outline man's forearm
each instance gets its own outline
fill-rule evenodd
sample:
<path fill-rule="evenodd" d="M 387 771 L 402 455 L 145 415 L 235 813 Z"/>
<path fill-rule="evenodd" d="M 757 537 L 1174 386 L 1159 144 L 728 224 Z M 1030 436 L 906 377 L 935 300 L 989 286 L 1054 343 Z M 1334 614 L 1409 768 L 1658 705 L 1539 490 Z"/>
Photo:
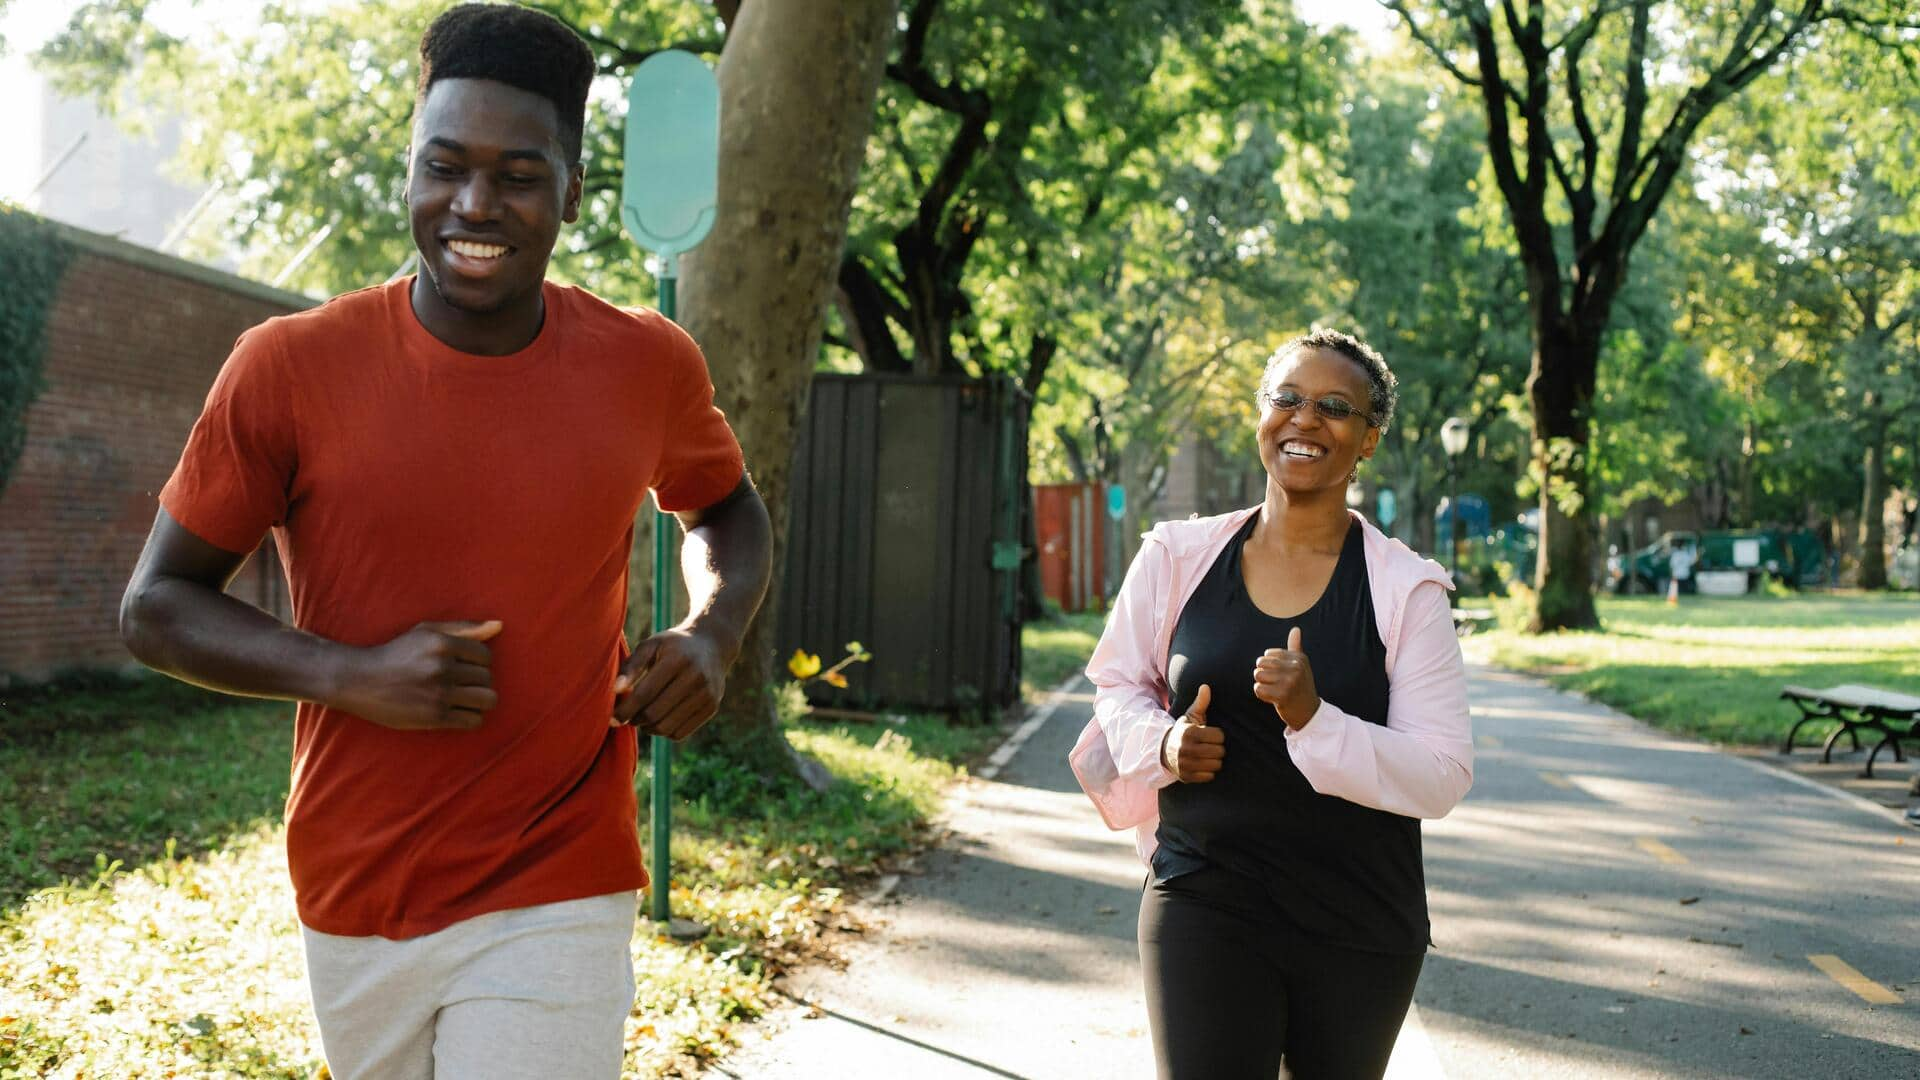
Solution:
<path fill-rule="evenodd" d="M 686 628 L 707 635 L 720 645 L 729 664 L 737 657 L 748 627 L 764 600 L 771 573 L 771 529 L 767 511 L 757 492 L 749 490 L 712 511 L 686 534 L 681 556 L 682 570 L 688 589 L 691 614 Z"/>
<path fill-rule="evenodd" d="M 156 575 L 131 588 L 121 607 L 121 635 L 130 652 L 145 665 L 184 681 L 237 695 L 331 703 L 353 648 L 288 626 L 265 612 L 201 583 Z"/>

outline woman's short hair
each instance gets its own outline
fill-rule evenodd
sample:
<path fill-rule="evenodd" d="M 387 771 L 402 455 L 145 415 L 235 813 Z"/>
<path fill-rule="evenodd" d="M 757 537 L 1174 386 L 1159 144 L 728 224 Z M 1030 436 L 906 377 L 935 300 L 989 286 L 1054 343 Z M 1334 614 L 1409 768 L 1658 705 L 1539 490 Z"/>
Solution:
<path fill-rule="evenodd" d="M 1295 353 L 1309 349 L 1330 351 L 1349 358 L 1365 371 L 1369 382 L 1369 410 L 1373 424 L 1384 431 L 1392 419 L 1397 402 L 1397 381 L 1384 359 L 1375 349 L 1352 335 L 1330 328 L 1316 328 L 1283 343 L 1269 358 L 1262 379 L 1263 392 L 1280 364 Z"/>
<path fill-rule="evenodd" d="M 587 97 L 597 69 L 592 51 L 576 33 L 550 14 L 512 4 L 465 3 L 446 10 L 432 22 L 421 39 L 418 98 L 423 101 L 433 83 L 443 79 L 465 78 L 497 81 L 549 99 L 557 111 L 564 151 L 577 162 L 581 152 Z"/>

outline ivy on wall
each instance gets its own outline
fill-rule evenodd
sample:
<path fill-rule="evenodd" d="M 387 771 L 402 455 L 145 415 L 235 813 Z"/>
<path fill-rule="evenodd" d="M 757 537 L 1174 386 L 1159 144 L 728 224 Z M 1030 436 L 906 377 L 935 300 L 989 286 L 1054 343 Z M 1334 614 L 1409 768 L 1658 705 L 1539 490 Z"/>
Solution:
<path fill-rule="evenodd" d="M 47 338 L 46 327 L 59 291 L 61 280 L 73 253 L 72 245 L 47 221 L 14 206 L 0 203 L 0 492 L 4 490 L 25 442 L 27 413 L 44 386 L 42 368 Z"/>

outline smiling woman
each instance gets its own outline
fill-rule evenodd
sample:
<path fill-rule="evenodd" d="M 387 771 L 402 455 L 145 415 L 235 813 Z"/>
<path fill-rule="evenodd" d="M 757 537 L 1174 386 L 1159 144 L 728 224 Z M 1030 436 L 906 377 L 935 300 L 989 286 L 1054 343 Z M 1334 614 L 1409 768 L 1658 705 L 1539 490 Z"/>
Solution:
<path fill-rule="evenodd" d="M 1473 775 L 1465 680 L 1439 567 L 1387 538 L 1344 504 L 1348 483 L 1392 419 L 1397 383 L 1378 352 L 1346 334 L 1324 329 L 1295 339 L 1273 354 L 1260 383 L 1257 441 L 1268 484 L 1262 505 L 1204 520 L 1162 523 L 1149 535 L 1124 584 L 1087 672 L 1097 687 L 1095 714 L 1071 756 L 1075 771 L 1110 828 L 1134 827 L 1150 873 L 1137 927 L 1160 1077 L 1273 1077 L 1285 1063 L 1293 1075 L 1380 1076 L 1412 995 L 1429 938 L 1418 819 L 1445 815 L 1465 794 Z"/>

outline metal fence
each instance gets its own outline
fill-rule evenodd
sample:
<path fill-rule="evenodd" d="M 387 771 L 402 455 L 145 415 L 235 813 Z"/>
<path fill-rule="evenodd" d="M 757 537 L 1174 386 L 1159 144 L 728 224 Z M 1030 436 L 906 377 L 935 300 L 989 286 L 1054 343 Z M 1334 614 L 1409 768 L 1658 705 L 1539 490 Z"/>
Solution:
<path fill-rule="evenodd" d="M 1003 376 L 982 380 L 881 375 L 819 375 L 812 383 L 810 406 L 794 465 L 779 624 L 782 651 L 805 648 L 831 663 L 846 642 L 859 641 L 873 653 L 873 661 L 849 668 L 846 689 L 809 685 L 817 705 L 969 712 L 1007 705 L 1018 698 L 1020 665 L 1018 595 L 1025 468 L 1026 394 Z"/>

